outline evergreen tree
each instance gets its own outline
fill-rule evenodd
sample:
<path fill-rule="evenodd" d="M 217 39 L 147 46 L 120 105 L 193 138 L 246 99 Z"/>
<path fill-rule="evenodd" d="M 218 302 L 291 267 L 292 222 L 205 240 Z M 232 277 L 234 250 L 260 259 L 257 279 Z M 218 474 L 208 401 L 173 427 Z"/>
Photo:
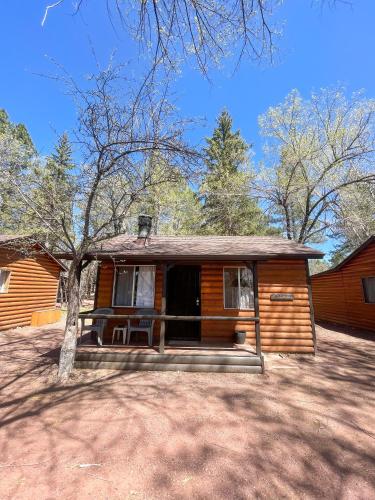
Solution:
<path fill-rule="evenodd" d="M 0 109 L 0 135 L 6 134 L 10 134 L 13 139 L 17 141 L 25 147 L 28 151 L 31 157 L 35 152 L 35 148 L 29 133 L 25 125 L 21 123 L 15 124 L 10 121 L 7 113 L 4 109 Z"/>
<path fill-rule="evenodd" d="M 58 140 L 54 151 L 46 160 L 45 165 L 40 165 L 35 168 L 34 172 L 34 176 L 39 178 L 39 186 L 34 193 L 34 197 L 42 205 L 48 208 L 49 217 L 48 226 L 45 232 L 45 243 L 50 249 L 54 249 L 55 245 L 55 237 L 51 234 L 56 232 L 63 225 L 68 233 L 72 230 L 72 208 L 74 193 L 74 182 L 73 175 L 74 163 L 72 157 L 72 149 L 67 134 L 63 133 Z"/>
<path fill-rule="evenodd" d="M 24 171 L 31 162 L 36 151 L 26 127 L 22 124 L 16 124 L 11 122 L 7 113 L 4 109 L 0 109 L 0 159 L 1 167 L 6 169 L 10 174 L 20 173 Z M 7 183 L 0 183 L 0 233 L 20 233 L 25 231 L 22 211 L 15 195 L 14 189 Z"/>
<path fill-rule="evenodd" d="M 160 235 L 191 235 L 199 233 L 200 219 L 200 205 L 198 197 L 189 186 L 186 180 L 182 178 L 174 182 L 170 182 L 152 187 L 144 198 L 139 204 L 135 204 L 134 209 L 139 211 L 133 213 L 147 213 L 153 217 L 153 233 Z"/>
<path fill-rule="evenodd" d="M 205 160 L 207 171 L 200 190 L 203 202 L 202 211 L 203 223 L 201 228 L 203 233 L 208 234 L 235 235 L 245 235 L 266 234 L 271 231 L 266 217 L 258 205 L 250 196 L 251 174 L 249 170 L 249 147 L 241 136 L 239 131 L 233 132 L 232 127 L 232 119 L 227 111 L 223 111 L 217 120 L 217 125 L 211 138 L 206 139 Z"/>

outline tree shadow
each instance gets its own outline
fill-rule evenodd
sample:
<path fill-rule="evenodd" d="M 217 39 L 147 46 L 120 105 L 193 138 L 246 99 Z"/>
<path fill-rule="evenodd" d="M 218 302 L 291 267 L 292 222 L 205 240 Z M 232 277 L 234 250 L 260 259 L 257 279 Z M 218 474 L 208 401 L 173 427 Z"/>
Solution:
<path fill-rule="evenodd" d="M 205 416 L 206 407 L 202 406 L 200 410 L 203 421 L 214 413 L 214 429 L 208 439 L 204 426 L 185 424 L 186 444 L 168 454 L 168 472 L 154 477 L 155 487 L 166 493 L 178 494 L 183 484 L 172 480 L 175 474 L 195 479 L 185 487 L 186 496 L 194 494 L 199 484 L 199 498 L 229 498 L 375 498 L 375 464 L 374 399 L 375 377 L 374 371 L 375 347 L 372 341 L 355 346 L 342 342 L 327 341 L 322 338 L 318 358 L 297 356 L 279 360 L 279 365 L 288 361 L 289 369 L 266 373 L 261 382 L 248 384 L 245 391 L 242 383 L 235 389 L 219 385 L 210 388 L 211 398 L 209 415 Z M 187 437 L 193 433 L 197 445 Z M 159 453 L 166 452 L 161 447 Z"/>
<path fill-rule="evenodd" d="M 375 332 L 367 330 L 355 328 L 347 325 L 343 325 L 334 323 L 329 323 L 320 321 L 315 323 L 327 332 L 331 332 L 335 335 L 339 333 L 355 338 L 360 339 L 375 341 Z"/>
<path fill-rule="evenodd" d="M 8 369 L 1 372 L 0 411 L 0 471 L 6 470 L 5 480 L 0 486 L 1 497 L 21 497 L 33 493 L 39 498 L 88 496 L 108 498 L 290 498 L 375 498 L 375 474 L 374 467 L 375 437 L 373 429 L 375 344 L 371 341 L 328 332 L 318 327 L 319 348 L 317 356 L 269 356 L 269 368 L 264 375 L 137 372 L 75 370 L 68 386 L 58 386 L 53 382 L 56 371 L 56 355 L 62 332 L 58 329 L 40 329 L 32 334 L 15 333 L 0 337 L 0 343 L 8 346 L 0 355 Z M 18 342 L 20 334 L 25 343 Z"/>

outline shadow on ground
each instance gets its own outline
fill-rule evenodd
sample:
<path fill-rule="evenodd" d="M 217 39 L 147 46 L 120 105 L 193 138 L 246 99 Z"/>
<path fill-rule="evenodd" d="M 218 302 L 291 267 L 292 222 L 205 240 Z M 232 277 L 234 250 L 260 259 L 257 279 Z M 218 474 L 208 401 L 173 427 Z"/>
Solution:
<path fill-rule="evenodd" d="M 330 498 L 334 499 L 375 498 L 374 372 L 375 342 L 368 338 L 318 326 L 319 351 L 316 357 L 268 355 L 266 363 L 267 369 L 265 375 L 129 372 L 76 370 L 69 386 L 61 387 L 53 384 L 62 329 L 58 327 L 14 330 L 0 335 L 0 498 L 237 498 Z"/>

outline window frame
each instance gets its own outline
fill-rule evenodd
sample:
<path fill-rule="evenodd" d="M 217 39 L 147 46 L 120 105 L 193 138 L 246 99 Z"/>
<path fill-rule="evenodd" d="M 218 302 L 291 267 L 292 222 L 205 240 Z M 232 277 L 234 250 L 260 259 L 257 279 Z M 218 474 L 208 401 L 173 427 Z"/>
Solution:
<path fill-rule="evenodd" d="M 4 267 L 0 267 L 0 272 L 3 271 L 7 272 L 8 274 L 8 276 L 5 282 L 6 286 L 4 291 L 0 290 L 0 294 L 5 294 L 9 293 L 9 288 L 10 284 L 11 274 L 12 273 L 11 269 Z"/>
<path fill-rule="evenodd" d="M 222 275 L 223 283 L 223 310 L 242 311 L 255 311 L 255 300 L 254 277 L 254 268 L 252 264 L 251 268 L 243 265 L 231 265 L 223 266 L 223 271 Z M 225 269 L 237 269 L 237 273 L 241 270 L 242 269 L 247 269 L 251 270 L 252 276 L 252 281 L 253 301 L 253 307 L 247 308 L 236 308 L 226 307 L 225 302 Z M 239 297 L 238 298 L 238 302 L 240 305 L 240 288 L 241 290 L 239 275 L 237 274 L 238 282 L 239 283 L 238 290 Z"/>
<path fill-rule="evenodd" d="M 152 307 L 154 307 L 155 303 L 155 295 L 156 269 L 156 265 L 140 264 L 126 264 L 122 265 L 115 265 L 114 270 L 113 278 L 112 297 L 112 308 L 124 308 L 131 309 L 143 307 L 143 308 L 147 308 L 147 306 L 127 305 L 115 305 L 116 284 L 118 268 L 119 269 L 127 267 L 130 267 L 134 269 L 133 277 L 132 290 L 132 303 L 134 303 L 135 297 L 134 298 L 135 288 L 135 277 L 136 275 L 135 268 L 146 267 L 152 267 L 154 270 L 153 294 L 154 303 Z"/>
<path fill-rule="evenodd" d="M 366 276 L 361 278 L 362 288 L 363 297 L 365 305 L 366 304 L 373 305 L 375 304 L 375 300 L 374 302 L 369 302 L 367 299 L 367 294 L 365 286 L 365 280 L 369 278 L 374 279 L 375 281 L 375 276 Z"/>

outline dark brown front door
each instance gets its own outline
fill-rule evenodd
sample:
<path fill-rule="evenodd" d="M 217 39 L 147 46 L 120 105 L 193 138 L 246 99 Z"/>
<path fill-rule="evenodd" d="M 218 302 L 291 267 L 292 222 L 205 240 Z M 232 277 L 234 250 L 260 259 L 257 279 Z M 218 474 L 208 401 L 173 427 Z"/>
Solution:
<path fill-rule="evenodd" d="M 167 277 L 167 314 L 173 315 L 196 316 L 200 316 L 200 267 L 196 266 L 188 266 L 176 265 L 168 270 Z M 200 341 L 200 321 L 166 321 L 166 339 L 171 340 Z"/>

